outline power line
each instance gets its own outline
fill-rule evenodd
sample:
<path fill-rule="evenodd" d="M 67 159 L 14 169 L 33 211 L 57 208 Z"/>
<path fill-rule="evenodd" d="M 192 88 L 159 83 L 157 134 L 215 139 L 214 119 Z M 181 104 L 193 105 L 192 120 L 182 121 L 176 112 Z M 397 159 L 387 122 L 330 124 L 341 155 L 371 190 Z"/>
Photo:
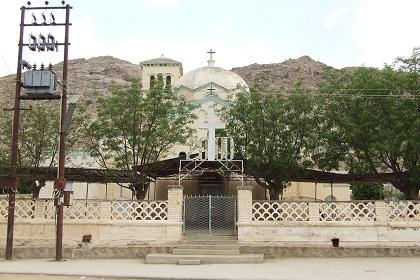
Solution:
<path fill-rule="evenodd" d="M 337 93 L 345 90 L 354 91 L 371 91 L 369 90 L 376 91 L 381 89 L 344 89 L 342 90 L 336 90 L 337 92 L 328 93 L 302 92 L 293 93 L 285 92 L 245 92 L 248 94 L 260 95 L 265 96 L 269 95 L 278 96 L 290 97 L 297 96 L 320 97 L 327 97 L 336 98 L 340 97 L 353 98 L 367 98 L 365 99 L 374 98 L 384 98 L 382 99 L 389 98 L 394 99 L 415 100 L 420 99 L 420 94 L 411 94 L 407 93 L 403 94 L 350 94 Z M 142 92 L 146 93 L 154 91 L 160 89 L 154 89 L 150 90 L 142 90 Z M 227 94 L 235 94 L 237 95 L 243 92 L 231 92 Z M 419 90 L 409 90 L 411 91 L 420 92 L 420 88 Z"/>
<path fill-rule="evenodd" d="M 12 72 L 7 62 L 1 52 L 0 51 L 0 56 L 2 59 L 4 64 L 7 68 L 8 69 L 8 73 L 12 73 Z"/>

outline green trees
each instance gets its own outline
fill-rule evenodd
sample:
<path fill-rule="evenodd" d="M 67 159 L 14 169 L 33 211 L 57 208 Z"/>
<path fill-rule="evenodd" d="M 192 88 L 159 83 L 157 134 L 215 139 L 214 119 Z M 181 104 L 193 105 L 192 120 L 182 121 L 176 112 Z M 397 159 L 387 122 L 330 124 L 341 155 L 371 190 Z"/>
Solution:
<path fill-rule="evenodd" d="M 353 188 L 352 189 L 353 199 L 358 200 L 379 200 L 384 199 L 385 194 L 384 193 L 384 189 L 382 184 L 356 184 L 351 187 Z"/>
<path fill-rule="evenodd" d="M 311 167 L 328 171 L 345 169 L 355 175 L 376 174 L 378 181 L 386 181 L 405 194 L 406 199 L 417 199 L 420 187 L 420 50 L 416 48 L 410 58 L 398 58 L 394 65 L 379 69 L 362 67 L 355 70 L 346 70 L 330 72 L 320 85 L 318 91 L 310 92 L 299 86 L 287 93 L 264 94 L 257 92 L 239 94 L 238 97 L 224 113 L 229 134 L 234 137 L 236 149 L 240 157 L 246 160 L 247 172 L 253 175 L 258 183 L 270 190 L 270 197 L 275 198 L 295 175 L 303 173 L 305 169 Z M 384 178 L 380 173 L 390 173 L 392 177 Z M 379 197 L 381 191 L 374 193 L 367 196 Z M 375 185 L 370 191 L 359 189 L 364 192 L 374 191 Z"/>
<path fill-rule="evenodd" d="M 377 174 L 378 179 L 382 179 L 380 173 L 385 172 L 392 173 L 391 184 L 404 193 L 407 199 L 417 199 L 420 186 L 420 81 L 418 51 L 415 50 L 411 59 L 397 59 L 398 64 L 381 69 L 369 68 L 360 68 L 353 72 L 342 72 L 338 75 L 329 75 L 319 89 L 324 95 L 321 114 L 323 121 L 319 152 L 316 158 L 319 167 L 325 169 L 338 168 L 341 163 L 348 170 L 358 169 Z"/>
<path fill-rule="evenodd" d="M 18 160 L 18 167 L 54 166 L 56 163 L 56 157 L 58 146 L 58 139 L 59 117 L 58 109 L 53 109 L 41 103 L 34 105 L 32 109 L 21 111 L 21 117 L 19 137 Z M 12 127 L 12 115 L 5 112 L 0 121 L 0 167 L 9 167 L 10 146 Z M 21 193 L 30 193 L 33 191 L 35 197 L 37 197 L 40 189 L 46 182 L 37 182 L 28 174 L 24 174 L 21 180 L 22 182 L 17 191 Z"/>
<path fill-rule="evenodd" d="M 223 113 L 225 119 L 227 123 L 227 130 L 229 135 L 234 138 L 235 149 L 238 154 L 237 158 L 245 159 L 247 172 L 252 175 L 259 184 L 269 190 L 271 199 L 277 199 L 283 192 L 291 178 L 296 174 L 300 174 L 313 165 L 310 156 L 315 145 L 314 136 L 318 127 L 317 120 L 314 116 L 314 109 L 312 99 L 303 87 L 298 86 L 286 95 L 281 95 L 273 93 L 246 92 L 240 93 L 237 97 Z"/>
<path fill-rule="evenodd" d="M 143 199 L 147 191 L 149 182 L 147 176 L 146 164 L 155 162 L 163 158 L 173 145 L 177 143 L 184 143 L 192 132 L 190 125 L 194 120 L 193 106 L 182 102 L 178 102 L 176 95 L 172 91 L 163 88 L 162 76 L 158 80 L 153 90 L 147 91 L 142 91 L 138 80 L 133 80 L 129 87 L 115 89 L 109 98 L 99 98 L 100 107 L 97 112 L 97 117 L 91 123 L 89 117 L 82 117 L 78 124 L 84 128 L 88 149 L 96 158 L 100 166 L 108 169 L 115 168 L 132 172 L 132 181 L 128 187 L 133 193 L 137 199 Z M 142 166 L 143 168 L 136 170 L 132 168 Z"/>

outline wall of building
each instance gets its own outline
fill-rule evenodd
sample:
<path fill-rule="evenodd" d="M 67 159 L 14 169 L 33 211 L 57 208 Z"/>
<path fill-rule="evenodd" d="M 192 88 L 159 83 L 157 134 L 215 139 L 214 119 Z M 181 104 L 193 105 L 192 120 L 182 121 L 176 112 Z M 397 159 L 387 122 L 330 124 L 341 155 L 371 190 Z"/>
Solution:
<path fill-rule="evenodd" d="M 296 201 L 305 200 L 311 200 L 324 201 L 328 199 L 332 196 L 338 201 L 349 201 L 351 198 L 351 194 L 350 185 L 346 184 L 332 184 L 331 188 L 331 184 L 323 183 L 294 182 L 293 182 L 292 182 L 290 186 L 284 190 L 283 200 L 298 200 Z"/>

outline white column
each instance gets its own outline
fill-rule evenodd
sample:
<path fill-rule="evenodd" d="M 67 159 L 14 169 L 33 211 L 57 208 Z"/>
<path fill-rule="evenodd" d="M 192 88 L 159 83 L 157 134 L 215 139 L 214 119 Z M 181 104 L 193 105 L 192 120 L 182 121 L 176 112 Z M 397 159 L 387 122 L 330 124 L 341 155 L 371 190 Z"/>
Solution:
<path fill-rule="evenodd" d="M 47 203 L 47 201 L 43 200 L 35 200 L 35 204 L 34 217 L 36 219 L 45 219 L 45 215 Z"/>
<path fill-rule="evenodd" d="M 238 223 L 244 223 L 251 222 L 252 220 L 252 186 L 239 186 L 237 187 L 238 213 Z"/>
<path fill-rule="evenodd" d="M 380 223 L 386 223 L 388 219 L 387 207 L 387 203 L 383 201 L 375 201 L 375 207 L 376 217 L 376 221 Z"/>
<path fill-rule="evenodd" d="M 182 218 L 183 196 L 183 185 L 168 185 L 168 222 L 171 224 L 167 226 L 167 241 L 175 241 L 179 242 L 182 238 Z"/>
<path fill-rule="evenodd" d="M 308 203 L 309 209 L 309 221 L 313 222 L 317 222 L 320 221 L 319 204 L 321 203 L 317 202 L 310 202 Z"/>
<path fill-rule="evenodd" d="M 110 201 L 101 201 L 101 214 L 100 219 L 103 220 L 111 220 L 112 218 L 112 202 Z"/>
<path fill-rule="evenodd" d="M 183 186 L 181 185 L 169 185 L 168 188 L 168 221 L 179 222 L 183 221 L 182 220 L 182 216 L 183 194 Z"/>

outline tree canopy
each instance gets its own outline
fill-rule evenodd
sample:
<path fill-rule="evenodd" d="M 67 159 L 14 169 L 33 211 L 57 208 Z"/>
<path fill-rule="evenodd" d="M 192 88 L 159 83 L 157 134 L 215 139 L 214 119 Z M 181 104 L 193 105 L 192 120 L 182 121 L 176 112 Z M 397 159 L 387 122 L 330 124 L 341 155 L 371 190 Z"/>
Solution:
<path fill-rule="evenodd" d="M 53 107 L 44 103 L 39 102 L 32 105 L 30 110 L 21 110 L 19 137 L 18 156 L 18 167 L 22 168 L 26 167 L 53 166 L 57 164 L 58 141 L 59 117 L 59 106 Z M 0 122 L 0 166 L 8 166 L 10 161 L 11 138 L 12 128 L 12 120 L 13 116 L 8 112 L 4 112 Z M 41 187 L 45 185 L 45 182 L 37 182 L 27 174 L 21 178 L 21 185 L 17 191 L 21 193 L 29 193 L 33 192 L 36 198 Z M 78 137 L 75 129 L 73 128 L 66 139 L 67 146 L 71 149 L 74 145 Z"/>
<path fill-rule="evenodd" d="M 390 183 L 405 194 L 407 199 L 417 199 L 420 186 L 420 77 L 419 52 L 415 50 L 411 59 L 398 59 L 396 64 L 379 69 L 362 67 L 352 72 L 342 70 L 338 75 L 329 74 L 320 86 L 320 92 L 324 95 L 321 99 L 321 117 L 323 121 L 319 142 L 319 152 L 314 159 L 320 168 L 329 170 L 343 167 L 348 170 L 357 168 L 374 173 L 380 178 L 380 172 L 390 172 L 394 175 Z"/>
<path fill-rule="evenodd" d="M 420 186 L 420 50 L 416 48 L 410 58 L 398 58 L 393 65 L 386 66 L 382 69 L 364 67 L 327 72 L 318 88 L 310 91 L 298 84 L 293 90 L 271 93 L 261 88 L 240 94 L 224 112 L 228 133 L 234 138 L 236 151 L 240 157 L 246 160 L 247 172 L 253 175 L 259 184 L 269 189 L 271 198 L 276 197 L 296 174 L 302 174 L 308 167 L 327 171 L 336 170 L 345 170 L 355 175 L 376 174 L 379 180 L 385 180 L 404 193 L 407 199 L 417 199 Z M 380 173 L 392 173 L 392 179 L 382 178 Z M 362 187 L 369 188 L 370 184 Z"/>
<path fill-rule="evenodd" d="M 247 92 L 240 93 L 224 111 L 223 115 L 227 123 L 227 130 L 229 135 L 234 138 L 235 148 L 238 157 L 245 160 L 247 173 L 252 175 L 259 184 L 269 190 L 271 199 L 277 199 L 293 176 L 314 165 L 311 159 L 311 153 L 314 147 L 314 135 L 318 127 L 317 120 L 314 116 L 314 107 L 306 89 L 299 85 L 285 95 L 267 92 L 262 94 L 260 87 Z"/>
<path fill-rule="evenodd" d="M 143 199 L 147 191 L 149 182 L 147 176 L 147 171 L 142 168 L 136 169 L 135 167 L 143 167 L 147 164 L 155 162 L 163 158 L 175 144 L 183 144 L 193 132 L 190 124 L 194 121 L 193 105 L 179 101 L 176 95 L 169 89 L 164 88 L 162 77 L 158 76 L 157 82 L 152 90 L 146 91 L 142 90 L 138 80 L 133 80 L 130 86 L 113 90 L 111 96 L 99 99 L 100 107 L 97 112 L 97 117 L 93 118 L 84 116 L 79 124 L 84 127 L 85 137 L 88 141 L 88 149 L 95 157 L 99 165 L 104 168 L 116 168 L 132 172 L 133 181 L 127 186 L 138 199 Z"/>

